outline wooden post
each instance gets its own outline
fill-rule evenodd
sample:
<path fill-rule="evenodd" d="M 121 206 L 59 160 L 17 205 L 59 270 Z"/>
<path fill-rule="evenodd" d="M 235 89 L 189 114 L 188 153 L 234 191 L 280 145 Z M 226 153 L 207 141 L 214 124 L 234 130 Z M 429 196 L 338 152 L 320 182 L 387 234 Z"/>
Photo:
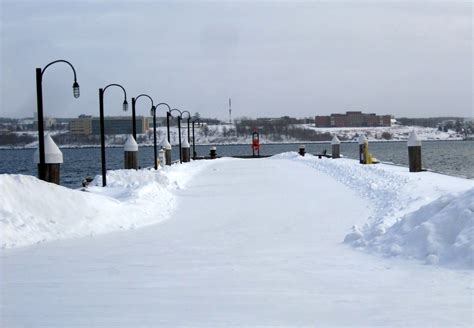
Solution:
<path fill-rule="evenodd" d="M 301 145 L 299 146 L 299 150 L 298 152 L 300 156 L 305 156 L 305 145 Z"/>
<path fill-rule="evenodd" d="M 210 149 L 210 158 L 212 159 L 216 159 L 217 155 L 217 151 L 215 146 L 212 146 Z"/>
<path fill-rule="evenodd" d="M 162 148 L 164 149 L 165 153 L 165 164 L 169 166 L 170 164 L 171 166 L 171 152 L 172 148 L 170 143 L 169 143 L 167 139 L 164 139 L 163 143 L 162 141 Z"/>
<path fill-rule="evenodd" d="M 182 144 L 182 156 L 183 162 L 190 162 L 190 145 L 187 139 L 188 138 L 185 138 Z"/>
<path fill-rule="evenodd" d="M 409 171 L 412 172 L 418 172 L 422 171 L 422 167 L 421 146 L 421 141 L 416 134 L 414 130 L 410 133 L 407 144 L 408 148 L 409 164 Z"/>
<path fill-rule="evenodd" d="M 332 158 L 340 158 L 340 141 L 337 137 L 335 134 L 331 142 L 332 148 Z"/>
<path fill-rule="evenodd" d="M 133 136 L 134 135 L 129 135 L 124 145 L 124 168 L 127 169 L 138 169 L 138 145 L 135 140 Z"/>
<path fill-rule="evenodd" d="M 360 164 L 366 164 L 366 159 L 364 155 L 366 144 L 368 142 L 367 139 L 363 133 L 359 138 L 358 140 L 359 146 L 359 156 Z"/>
<path fill-rule="evenodd" d="M 45 163 L 43 167 L 40 163 L 39 149 L 37 149 L 34 154 L 35 161 L 38 167 L 38 172 L 43 174 L 44 181 L 60 185 L 60 164 L 63 163 L 63 157 L 62 153 L 49 134 L 47 134 L 44 139 L 44 145 Z"/>

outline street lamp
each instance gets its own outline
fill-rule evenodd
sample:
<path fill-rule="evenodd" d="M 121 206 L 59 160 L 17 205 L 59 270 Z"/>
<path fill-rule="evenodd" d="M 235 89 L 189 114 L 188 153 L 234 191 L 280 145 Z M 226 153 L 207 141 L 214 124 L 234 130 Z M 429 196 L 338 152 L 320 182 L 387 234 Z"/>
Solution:
<path fill-rule="evenodd" d="M 169 111 L 170 118 L 171 117 L 173 117 L 172 114 L 173 111 L 177 111 L 179 114 L 178 116 L 177 114 L 178 121 L 178 125 L 179 143 L 179 153 L 180 163 L 182 163 L 182 155 L 181 138 L 181 126 L 182 112 L 178 109 L 173 109 Z"/>
<path fill-rule="evenodd" d="M 197 155 L 195 149 L 195 131 L 194 126 L 195 128 L 195 123 L 199 123 L 198 124 L 199 127 L 201 124 L 201 122 L 199 118 L 196 118 L 192 120 L 192 130 L 193 148 L 193 160 L 195 160 Z"/>
<path fill-rule="evenodd" d="M 156 128 L 156 112 L 157 108 L 161 105 L 165 106 L 168 108 L 167 115 L 167 130 L 168 144 L 170 141 L 169 122 L 169 112 L 172 108 L 166 103 L 160 103 L 153 107 L 152 106 L 151 114 L 153 117 L 154 137 L 154 144 L 155 164 L 155 171 L 157 168 L 157 147 Z"/>
<path fill-rule="evenodd" d="M 149 95 L 145 94 L 141 94 L 135 98 L 132 97 L 132 131 L 133 137 L 136 142 L 136 104 L 137 100 L 141 97 L 147 97 L 151 102 L 151 106 L 150 113 L 154 113 L 154 104 L 153 100 Z M 154 165 L 155 169 L 157 169 L 157 163 L 156 165 L 157 159 L 157 154 L 156 149 L 155 147 L 154 156 L 154 160 L 155 164 Z M 156 122 L 154 119 L 154 127 L 156 130 Z"/>
<path fill-rule="evenodd" d="M 141 94 L 135 98 L 132 97 L 132 124 L 133 122 L 132 130 L 134 139 L 136 140 L 136 101 L 141 97 L 146 97 L 149 99 L 150 99 L 152 107 L 151 106 L 151 110 L 152 112 L 154 107 L 153 102 L 153 100 L 149 95 L 145 94 Z M 156 161 L 156 156 L 155 158 L 155 163 Z"/>
<path fill-rule="evenodd" d="M 71 68 L 73 72 L 74 76 L 73 91 L 73 95 L 75 98 L 79 98 L 80 94 L 79 84 L 77 82 L 77 78 L 75 69 L 71 63 L 65 60 L 56 60 L 46 65 L 43 69 L 39 68 L 36 68 L 36 79 L 37 101 L 37 110 L 38 130 L 39 152 L 38 177 L 40 179 L 46 181 L 45 149 L 44 142 L 44 130 L 43 107 L 42 80 L 44 73 L 48 67 L 54 64 L 59 62 L 68 64 Z"/>
<path fill-rule="evenodd" d="M 190 137 L 190 125 L 191 115 L 189 111 L 186 110 L 182 112 L 182 115 L 186 113 L 188 114 L 187 123 L 187 133 L 188 143 L 190 143 L 191 142 Z"/>
<path fill-rule="evenodd" d="M 107 186 L 106 185 L 106 169 L 105 146 L 105 139 L 104 106 L 104 94 L 107 88 L 114 86 L 121 88 L 123 90 L 124 94 L 123 110 L 125 113 L 128 109 L 128 105 L 126 91 L 122 85 L 116 84 L 110 84 L 105 87 L 99 89 L 99 102 L 100 118 L 101 140 L 101 151 L 102 173 L 102 177 L 103 187 Z"/>

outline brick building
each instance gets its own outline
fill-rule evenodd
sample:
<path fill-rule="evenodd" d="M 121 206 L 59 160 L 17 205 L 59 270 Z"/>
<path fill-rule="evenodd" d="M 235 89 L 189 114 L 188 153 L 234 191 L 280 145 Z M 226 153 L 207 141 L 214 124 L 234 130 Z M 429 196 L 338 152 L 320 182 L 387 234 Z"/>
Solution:
<path fill-rule="evenodd" d="M 315 126 L 318 127 L 370 127 L 387 126 L 391 126 L 391 115 L 377 115 L 372 113 L 366 114 L 359 111 L 349 111 L 344 114 L 332 114 L 329 116 L 315 116 Z"/>

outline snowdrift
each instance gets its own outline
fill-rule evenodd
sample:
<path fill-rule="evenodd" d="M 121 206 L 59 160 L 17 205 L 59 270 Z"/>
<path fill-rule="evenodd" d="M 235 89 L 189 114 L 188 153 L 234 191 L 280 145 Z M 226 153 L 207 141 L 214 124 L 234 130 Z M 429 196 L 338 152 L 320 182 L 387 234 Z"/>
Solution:
<path fill-rule="evenodd" d="M 346 236 L 345 242 L 358 247 L 366 247 L 383 253 L 388 256 L 401 256 L 423 260 L 428 264 L 446 264 L 474 269 L 474 188 L 460 194 L 451 194 L 443 196 L 418 210 L 406 215 L 386 230 L 377 226 L 372 226 L 362 232 L 355 226 L 354 231 Z"/>
<path fill-rule="evenodd" d="M 159 170 L 120 170 L 107 172 L 107 188 L 101 187 L 101 176 L 97 176 L 86 192 L 70 189 L 42 181 L 32 176 L 4 174 L 0 176 L 0 248 L 8 248 L 61 239 L 81 237 L 121 230 L 132 229 L 160 222 L 169 218 L 175 207 L 175 198 L 172 191 L 184 187 L 189 180 L 205 163 L 191 163 L 185 167 L 176 165 Z"/>
<path fill-rule="evenodd" d="M 474 181 L 427 172 L 410 174 L 407 168 L 383 164 L 373 165 L 359 165 L 357 161 L 349 159 L 319 159 L 309 154 L 302 158 L 295 151 L 274 156 L 273 159 L 290 159 L 312 167 L 329 175 L 358 193 L 372 210 L 372 214 L 361 227 L 354 226 L 344 239 L 345 243 L 364 250 L 379 252 L 387 256 L 396 256 L 420 260 L 428 264 L 439 264 L 474 269 Z"/>

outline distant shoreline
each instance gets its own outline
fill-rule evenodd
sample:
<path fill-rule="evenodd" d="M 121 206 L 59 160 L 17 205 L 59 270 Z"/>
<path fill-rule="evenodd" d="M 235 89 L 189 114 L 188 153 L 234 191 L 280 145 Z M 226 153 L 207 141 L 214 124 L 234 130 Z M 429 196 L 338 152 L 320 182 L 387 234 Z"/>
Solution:
<path fill-rule="evenodd" d="M 261 145 L 279 145 L 286 144 L 290 145 L 292 144 L 296 145 L 303 144 L 330 144 L 332 141 L 292 141 L 290 142 L 262 142 Z M 101 148 L 101 145 L 59 145 L 59 149 L 82 149 Z M 197 146 L 241 146 L 250 145 L 250 143 L 242 143 L 201 143 L 195 145 Z M 24 150 L 35 149 L 38 147 L 36 146 L 24 146 L 20 147 L 12 146 L 0 146 L 0 150 Z M 456 139 L 434 139 L 422 140 L 422 142 L 455 142 L 464 141 L 468 142 L 473 140 Z M 369 144 L 372 143 L 388 143 L 407 142 L 407 140 L 369 140 Z M 123 145 L 106 145 L 105 148 L 119 148 L 123 147 Z M 351 144 L 359 142 L 351 139 L 351 141 L 341 141 L 342 144 Z M 146 143 L 148 144 L 138 144 L 139 147 L 152 147 L 155 145 Z M 176 143 L 173 147 L 179 147 Z M 158 143 L 157 148 L 161 147 Z"/>

